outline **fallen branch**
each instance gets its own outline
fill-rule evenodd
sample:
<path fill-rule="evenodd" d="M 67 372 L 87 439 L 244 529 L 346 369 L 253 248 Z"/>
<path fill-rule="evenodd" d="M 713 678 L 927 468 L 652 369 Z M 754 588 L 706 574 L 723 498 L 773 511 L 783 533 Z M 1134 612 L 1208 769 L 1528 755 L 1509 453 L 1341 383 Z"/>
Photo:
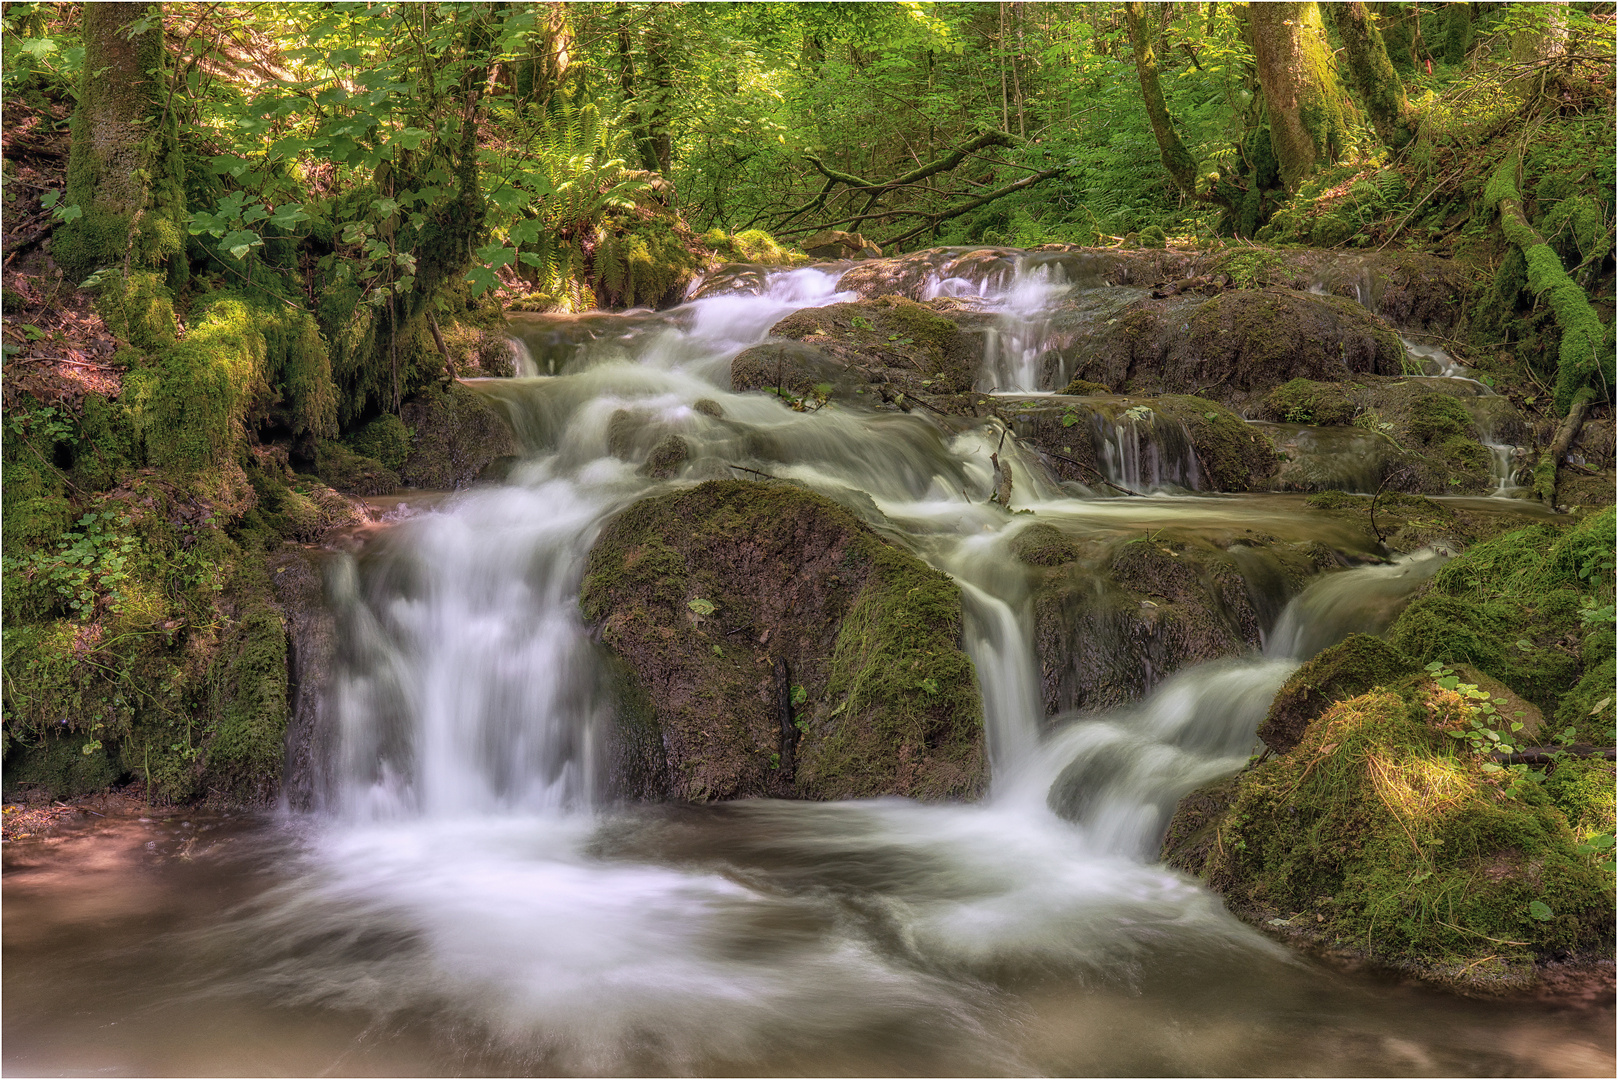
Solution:
<path fill-rule="evenodd" d="M 1055 458 L 1066 462 L 1087 471 L 1093 475 L 1099 483 L 1132 497 L 1145 497 L 1140 493 L 1118 485 L 1108 480 L 1093 466 L 1073 458 L 1040 448 L 1036 448 L 1041 455 Z"/>
<path fill-rule="evenodd" d="M 731 464 L 727 467 L 769 479 L 776 480 L 781 479 L 770 474 L 749 468 Z"/>
<path fill-rule="evenodd" d="M 920 213 L 929 219 L 927 223 L 905 233 L 883 240 L 880 245 L 885 251 L 890 245 L 901 243 L 933 228 L 942 222 L 969 212 L 981 206 L 1059 175 L 1063 172 L 1063 168 L 1053 168 L 1028 176 L 989 193 L 935 214 Z M 918 213 L 913 210 L 904 213 Z"/>

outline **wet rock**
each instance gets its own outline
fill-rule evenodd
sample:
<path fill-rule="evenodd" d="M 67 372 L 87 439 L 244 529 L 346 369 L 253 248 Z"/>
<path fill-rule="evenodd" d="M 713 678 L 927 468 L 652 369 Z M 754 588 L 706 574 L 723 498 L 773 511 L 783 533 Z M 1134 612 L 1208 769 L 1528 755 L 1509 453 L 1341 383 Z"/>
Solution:
<path fill-rule="evenodd" d="M 1342 380 L 1357 374 L 1398 375 L 1406 352 L 1398 336 L 1358 304 L 1340 298 L 1268 289 L 1229 291 L 1208 299 L 1181 296 L 1164 300 L 1138 299 L 1104 322 L 1089 322 L 1062 350 L 1062 381 L 1077 377 L 1135 394 L 1196 394 L 1239 408 L 1289 379 Z"/>
<path fill-rule="evenodd" d="M 919 401 L 938 411 L 973 415 L 977 396 L 970 393 L 976 375 L 982 347 L 952 319 L 927 306 L 896 296 L 801 310 L 776 323 L 770 333 L 790 343 L 767 343 L 742 352 L 732 364 L 732 387 L 738 391 L 783 385 L 796 395 L 820 388 L 829 397 L 899 405 Z"/>
<path fill-rule="evenodd" d="M 281 787 L 290 805 L 299 811 L 317 808 L 328 793 L 326 768 L 331 764 L 337 735 L 324 701 L 337 645 L 336 620 L 326 600 L 324 585 L 325 566 L 332 557 L 324 552 L 288 549 L 270 557 L 267 564 L 276 604 L 283 618 L 287 636 L 287 726 Z"/>
<path fill-rule="evenodd" d="M 1200 788 L 1183 797 L 1178 803 L 1161 846 L 1160 858 L 1165 864 L 1186 874 L 1200 877 L 1217 844 L 1219 827 L 1237 791 L 1238 779 L 1232 776 Z"/>
<path fill-rule="evenodd" d="M 861 234 L 835 230 L 826 230 L 815 234 L 804 241 L 802 247 L 805 253 L 815 258 L 834 260 L 880 258 L 882 254 L 881 248 Z"/>
<path fill-rule="evenodd" d="M 678 435 L 667 435 L 655 446 L 639 471 L 652 479 L 665 480 L 675 476 L 690 456 L 690 449 L 686 440 Z"/>
<path fill-rule="evenodd" d="M 1200 398 L 1174 395 L 1152 398 L 1109 396 L 1077 397 L 1041 395 L 1024 398 L 995 398 L 993 409 L 1020 439 L 1038 451 L 1055 478 L 1095 488 L 1106 480 L 1132 490 L 1171 485 L 1193 490 L 1240 492 L 1263 488 L 1279 467 L 1276 451 L 1267 432 L 1247 423 L 1225 406 Z"/>
<path fill-rule="evenodd" d="M 1380 377 L 1368 375 L 1345 381 L 1291 380 L 1273 389 L 1250 409 L 1253 419 L 1311 425 L 1350 425 L 1365 433 L 1358 440 L 1347 434 L 1276 432 L 1293 445 L 1281 448 L 1292 463 L 1280 470 L 1272 490 L 1319 490 L 1327 488 L 1374 491 L 1386 484 L 1390 490 L 1427 494 L 1488 494 L 1499 485 L 1494 451 L 1484 443 L 1508 444 L 1527 435 L 1521 417 L 1510 401 L 1469 380 L 1428 377 Z"/>
<path fill-rule="evenodd" d="M 1036 654 L 1040 665 L 1042 694 L 1047 715 L 1109 708 L 1138 699 L 1160 681 L 1189 664 L 1237 655 L 1259 646 L 1266 619 L 1285 598 L 1254 597 L 1242 558 L 1265 562 L 1290 596 L 1319 569 L 1318 556 L 1283 545 L 1245 547 L 1240 555 L 1196 538 L 1140 538 L 1120 543 L 1060 546 L 1045 531 L 1031 528 L 1017 538 L 1019 556 L 1041 568 L 1032 583 Z M 1078 557 L 1065 561 L 1068 549 Z"/>
<path fill-rule="evenodd" d="M 323 440 L 317 446 L 315 460 L 315 473 L 333 489 L 344 493 L 366 496 L 390 494 L 400 488 L 400 479 L 397 473 L 374 458 L 357 453 L 338 442 Z"/>
<path fill-rule="evenodd" d="M 1352 634 L 1341 643 L 1322 652 L 1299 668 L 1279 691 L 1258 731 L 1258 736 L 1273 752 L 1287 754 L 1300 742 L 1309 724 L 1334 702 L 1357 696 L 1417 672 L 1421 668 L 1406 655 L 1376 638 L 1361 634 Z"/>
<path fill-rule="evenodd" d="M 962 616 L 958 589 L 950 579 L 879 539 L 852 515 L 825 498 L 785 484 L 723 481 L 640 502 L 609 522 L 592 550 L 579 602 L 588 623 L 623 666 L 619 740 L 635 760 L 619 771 L 628 796 L 704 801 L 768 795 L 823 799 L 895 794 L 921 798 L 966 798 L 980 793 L 985 780 L 981 703 L 971 663 L 958 647 Z M 783 693 L 790 713 L 783 727 Z"/>
<path fill-rule="evenodd" d="M 408 485 L 435 490 L 450 490 L 471 484 L 492 460 L 518 452 L 510 429 L 501 417 L 476 393 L 457 383 L 446 389 L 430 388 L 404 404 L 400 416 L 414 434 L 410 453 L 400 470 L 401 479 Z"/>
<path fill-rule="evenodd" d="M 1089 249 L 1062 245 L 1049 245 L 1032 251 L 1006 248 L 935 248 L 895 257 L 868 260 L 844 273 L 837 284 L 840 290 L 857 292 L 869 299 L 894 293 L 917 301 L 953 293 L 949 283 L 959 283 L 961 291 L 975 291 L 979 283 L 1006 284 L 1020 263 L 1027 270 L 1049 274 L 1080 289 L 1095 289 L 1110 285 L 1150 285 L 1190 276 L 1196 261 L 1192 254 L 1158 250 Z"/>
<path fill-rule="evenodd" d="M 723 410 L 719 403 L 709 398 L 702 398 L 694 402 L 692 408 L 698 413 L 715 418 L 723 418 L 724 414 Z"/>

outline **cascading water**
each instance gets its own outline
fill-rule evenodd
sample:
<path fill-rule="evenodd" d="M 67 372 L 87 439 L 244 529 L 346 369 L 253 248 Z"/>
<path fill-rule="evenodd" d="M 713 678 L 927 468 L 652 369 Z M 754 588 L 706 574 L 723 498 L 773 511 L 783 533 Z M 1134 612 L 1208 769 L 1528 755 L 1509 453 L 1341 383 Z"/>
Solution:
<path fill-rule="evenodd" d="M 502 487 L 470 491 L 394 527 L 332 571 L 344 645 L 330 701 L 335 721 L 318 815 L 304 821 L 275 881 L 198 939 L 208 975 L 187 974 L 199 1009 L 224 999 L 368 1020 L 354 1042 L 439 1030 L 452 1055 L 383 1061 L 382 1071 L 886 1073 L 1450 1071 L 1457 1058 L 1412 1059 L 1398 1047 L 1416 1031 L 1394 996 L 1385 1003 L 1294 957 L 1235 920 L 1208 891 L 1155 863 L 1155 847 L 1177 798 L 1243 765 L 1270 697 L 1301 657 L 1353 630 L 1376 632 L 1441 556 L 1331 574 L 1292 599 L 1266 628 L 1266 654 L 1185 669 L 1124 710 L 1045 719 L 1026 575 L 1009 548 L 1026 518 L 991 505 L 994 451 L 1011 463 L 1016 507 L 1098 536 L 1169 525 L 1194 513 L 1237 530 L 1262 519 L 1216 498 L 1077 500 L 1042 479 L 992 425 L 952 433 L 921 415 L 794 411 L 773 398 L 728 392 L 727 360 L 793 308 L 839 300 L 832 274 L 803 270 L 772 276 L 756 295 L 718 295 L 620 326 L 535 326 L 562 344 L 529 354 L 548 375 L 473 384 L 505 411 L 527 454 Z M 750 802 L 705 808 L 621 807 L 607 799 L 608 671 L 577 614 L 582 563 L 604 520 L 646 494 L 733 471 L 739 465 L 818 489 L 962 583 L 965 647 L 980 675 L 993 783 L 981 805 Z M 679 434 L 691 452 L 674 480 L 651 480 L 617 452 Z M 1457 1020 L 1456 1054 L 1479 1053 Z"/>

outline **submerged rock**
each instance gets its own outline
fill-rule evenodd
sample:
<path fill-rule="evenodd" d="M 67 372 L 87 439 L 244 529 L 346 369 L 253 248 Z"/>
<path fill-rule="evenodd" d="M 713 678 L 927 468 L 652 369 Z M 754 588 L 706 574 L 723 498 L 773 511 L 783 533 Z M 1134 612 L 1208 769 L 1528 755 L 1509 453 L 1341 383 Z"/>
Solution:
<path fill-rule="evenodd" d="M 619 664 L 618 782 L 625 796 L 705 801 L 770 795 L 825 799 L 893 794 L 922 798 L 969 798 L 981 793 L 986 777 L 981 702 L 972 665 L 959 646 L 962 618 L 959 590 L 949 578 L 880 539 L 847 511 L 819 495 L 783 484 L 719 481 L 637 503 L 607 523 L 592 550 L 579 600 L 585 617 Z"/>

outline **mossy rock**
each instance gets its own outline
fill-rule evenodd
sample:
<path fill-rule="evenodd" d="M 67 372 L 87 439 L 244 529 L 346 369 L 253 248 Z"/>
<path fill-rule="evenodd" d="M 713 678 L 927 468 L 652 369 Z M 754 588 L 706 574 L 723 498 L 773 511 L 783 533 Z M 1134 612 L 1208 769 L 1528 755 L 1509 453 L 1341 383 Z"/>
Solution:
<path fill-rule="evenodd" d="M 661 747 L 661 759 L 628 771 L 637 776 L 663 776 L 674 799 L 704 801 L 767 795 L 830 799 L 892 794 L 931 799 L 976 797 L 986 784 L 981 703 L 971 662 L 959 648 L 962 615 L 958 588 L 949 578 L 881 540 L 847 511 L 823 497 L 786 484 L 716 481 L 635 504 L 605 525 L 590 555 L 580 597 L 583 615 L 623 666 L 633 692 L 621 693 L 621 722 L 638 729 L 655 724 L 656 739 L 619 734 L 624 745 Z M 782 696 L 792 702 L 789 722 L 782 724 Z M 790 686 L 779 685 L 778 662 L 784 664 Z M 631 790 L 639 798 L 659 791 Z"/>
<path fill-rule="evenodd" d="M 1236 656 L 1260 647 L 1262 622 L 1241 565 L 1233 555 L 1204 539 L 1184 536 L 1135 539 L 1085 548 L 1077 561 L 1053 565 L 1039 572 L 1033 584 L 1034 646 L 1040 667 L 1042 699 L 1047 715 L 1112 708 L 1139 699 L 1160 681 L 1191 664 Z M 1292 593 L 1320 568 L 1309 553 L 1281 544 L 1254 547 L 1246 554 Z M 1043 532 L 1034 534 L 1030 553 L 1055 555 L 1054 546 L 1037 544 Z"/>
<path fill-rule="evenodd" d="M 360 427 L 348 435 L 345 441 L 359 455 L 375 460 L 389 470 L 397 470 L 403 467 L 410 454 L 412 433 L 398 416 L 391 414 L 383 414 Z"/>
<path fill-rule="evenodd" d="M 445 389 L 431 387 L 406 403 L 400 413 L 403 424 L 415 433 L 411 453 L 399 470 L 401 478 L 407 485 L 434 490 L 449 490 L 470 485 L 493 459 L 519 452 L 509 426 L 481 395 L 457 383 Z"/>
<path fill-rule="evenodd" d="M 1206 298 L 1191 296 L 1135 300 L 1114 317 L 1087 322 L 1062 349 L 1064 367 L 1071 376 L 1113 387 L 1120 392 L 1143 395 L 1194 394 L 1242 408 L 1290 380 L 1338 381 L 1360 374 L 1396 375 L 1403 369 L 1404 347 L 1396 334 L 1372 314 L 1350 300 L 1279 289 L 1237 289 Z"/>
<path fill-rule="evenodd" d="M 1561 710 L 1564 696 L 1592 709 L 1611 686 L 1593 673 L 1611 658 L 1598 652 L 1586 659 L 1582 645 L 1595 628 L 1585 626 L 1585 612 L 1612 595 L 1613 512 L 1610 508 L 1565 528 L 1541 524 L 1517 529 L 1474 546 L 1451 560 L 1413 600 L 1388 632 L 1388 642 L 1422 663 L 1469 664 L 1506 684 L 1560 724 L 1576 723 L 1583 733 L 1601 738 L 1600 721 L 1612 716 L 1605 709 L 1583 719 Z"/>
<path fill-rule="evenodd" d="M 1288 680 L 1277 694 L 1257 734 L 1270 749 L 1279 754 L 1287 754 L 1301 741 L 1309 724 L 1334 702 L 1363 694 L 1419 671 L 1421 667 L 1406 655 L 1376 638 L 1361 634 L 1351 634 L 1348 638 L 1306 662 Z"/>
<path fill-rule="evenodd" d="M 642 474 L 654 479 L 663 480 L 670 479 L 678 473 L 690 456 L 690 448 L 686 439 L 678 435 L 668 435 L 655 446 L 640 470 Z"/>
<path fill-rule="evenodd" d="M 385 495 L 397 490 L 400 485 L 399 475 L 376 459 L 356 453 L 340 443 L 324 440 L 317 445 L 315 461 L 315 473 L 336 491 L 359 495 Z"/>
<path fill-rule="evenodd" d="M 1346 425 L 1352 421 L 1358 410 L 1336 385 L 1299 378 L 1289 381 L 1271 391 L 1265 398 L 1264 408 L 1272 418 L 1282 422 L 1318 425 Z"/>
<path fill-rule="evenodd" d="M 1093 382 L 1080 378 L 1074 378 L 1059 392 L 1064 395 L 1074 396 L 1110 395 L 1112 392 L 1110 388 L 1102 384 Z"/>
<path fill-rule="evenodd" d="M 1496 993 L 1531 988 L 1541 960 L 1609 956 L 1614 945 L 1612 876 L 1583 851 L 1565 813 L 1538 783 L 1512 785 L 1513 773 L 1487 770 L 1488 760 L 1446 733 L 1466 725 L 1465 698 L 1418 678 L 1334 704 L 1308 730 L 1293 752 L 1244 772 L 1202 865 L 1206 880 L 1241 917 L 1286 941 L 1363 959 L 1467 992 Z"/>
<path fill-rule="evenodd" d="M 1052 567 L 1075 561 L 1079 556 L 1079 550 L 1061 531 L 1050 525 L 1042 523 L 1036 523 L 1021 529 L 1011 541 L 1012 552 L 1022 561 L 1036 567 Z"/>
<path fill-rule="evenodd" d="M 806 374 L 794 376 L 799 384 L 819 373 L 817 381 L 830 384 L 839 396 L 864 390 L 872 405 L 921 398 L 938 411 L 975 415 L 973 387 L 981 357 L 981 345 L 961 328 L 952 314 L 942 313 L 943 301 L 925 305 L 897 296 L 886 296 L 871 300 L 798 310 L 771 327 L 771 335 L 814 348 L 815 353 L 742 354 L 732 366 L 732 380 L 737 389 L 778 385 L 774 379 L 782 364 L 797 356 Z"/>
<path fill-rule="evenodd" d="M 72 734 L 65 732 L 45 734 L 36 741 L 10 742 L 5 757 L 4 786 L 8 796 L 22 789 L 29 788 L 41 791 L 53 799 L 69 799 L 106 790 L 120 780 L 124 774 L 115 757 L 101 741 L 88 734 Z"/>

